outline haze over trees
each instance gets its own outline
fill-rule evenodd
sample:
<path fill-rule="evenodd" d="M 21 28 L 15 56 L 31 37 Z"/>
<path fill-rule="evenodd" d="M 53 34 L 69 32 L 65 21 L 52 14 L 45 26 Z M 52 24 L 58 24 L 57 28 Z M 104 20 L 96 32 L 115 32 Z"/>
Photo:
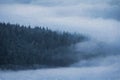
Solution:
<path fill-rule="evenodd" d="M 51 67 L 52 66 L 66 66 L 75 62 L 76 61 L 75 58 L 76 55 L 71 51 L 70 46 L 77 43 L 85 40 L 85 37 L 82 35 L 77 34 L 73 34 L 66 32 L 61 32 L 53 31 L 47 28 L 41 27 L 37 27 L 31 28 L 31 26 L 25 26 L 17 24 L 4 23 L 0 23 L 0 68 L 13 68 L 22 66 L 23 67 L 30 67 L 44 65 Z"/>

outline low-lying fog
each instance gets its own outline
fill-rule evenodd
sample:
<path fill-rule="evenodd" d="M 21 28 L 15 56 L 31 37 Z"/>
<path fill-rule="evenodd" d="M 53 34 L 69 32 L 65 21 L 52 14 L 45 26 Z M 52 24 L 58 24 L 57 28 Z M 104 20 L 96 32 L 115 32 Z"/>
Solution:
<path fill-rule="evenodd" d="M 119 61 L 120 61 L 120 57 L 119 55 L 117 56 L 112 56 L 114 55 L 100 58 L 96 58 L 89 60 L 84 60 L 79 63 L 77 63 L 68 68 L 64 68 L 48 69 L 33 70 L 19 71 L 0 71 L 0 80 L 119 80 L 120 78 L 120 68 L 119 70 L 120 66 Z M 84 66 L 85 67 L 80 67 L 80 66 Z"/>
<path fill-rule="evenodd" d="M 79 59 L 81 60 L 73 64 L 68 67 L 62 68 L 44 69 L 31 70 L 15 71 L 0 71 L 0 80 L 119 80 L 120 78 L 120 62 L 119 64 L 120 58 L 120 53 L 119 55 L 120 50 L 118 46 L 116 45 L 107 44 L 100 42 L 92 40 L 91 41 L 81 42 L 83 43 L 76 44 L 75 49 L 76 53 L 82 55 L 80 54 L 87 55 L 94 55 L 96 56 L 91 56 L 91 58 L 89 58 Z M 78 56 L 79 58 L 81 57 L 79 56 Z"/>

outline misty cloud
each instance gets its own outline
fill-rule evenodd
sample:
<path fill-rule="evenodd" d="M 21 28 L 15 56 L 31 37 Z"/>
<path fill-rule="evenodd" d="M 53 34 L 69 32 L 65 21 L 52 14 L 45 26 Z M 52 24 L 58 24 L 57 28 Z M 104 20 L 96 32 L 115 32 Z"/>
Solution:
<path fill-rule="evenodd" d="M 46 6 L 51 5 L 51 6 L 64 5 L 72 5 L 82 3 L 92 4 L 101 3 L 106 3 L 113 4 L 117 5 L 115 4 L 119 5 L 120 3 L 120 1 L 118 0 L 93 0 L 95 1 L 89 0 L 2 0 L 4 1 L 0 1 L 0 3 L 5 4 L 6 3 L 10 3 L 8 4 L 13 3 L 24 3 L 31 4 L 29 3 L 33 4 L 37 4 Z"/>
<path fill-rule="evenodd" d="M 21 3 L 29 3 L 31 1 L 29 0 L 0 0 L 0 4 L 8 4 Z"/>
<path fill-rule="evenodd" d="M 98 40 L 109 42 L 115 42 L 120 40 L 120 34 L 119 30 L 120 22 L 120 15 L 119 17 L 120 12 L 119 5 L 120 1 L 119 0 L 113 1 L 115 0 L 93 0 L 95 1 L 88 0 L 84 1 L 86 0 L 35 0 L 37 1 L 31 0 L 20 0 L 22 1 L 14 0 L 8 0 L 4 1 L 0 1 L 1 5 L 0 6 L 0 21 L 5 22 L 18 23 L 27 25 L 31 25 L 35 26 L 36 25 L 47 26 L 52 29 L 58 30 L 62 30 L 75 32 L 79 32 L 89 35 Z M 10 4 L 13 3 L 12 5 Z"/>
<path fill-rule="evenodd" d="M 115 56 L 111 56 L 106 58 L 101 59 L 97 59 L 96 61 L 96 59 L 89 61 L 91 60 L 87 61 L 82 61 L 84 62 L 79 64 L 85 65 L 85 63 L 89 64 L 89 63 L 93 65 L 93 64 L 97 64 L 98 65 L 99 63 L 99 66 L 95 66 L 95 65 L 90 67 L 90 66 L 78 68 L 74 67 L 67 68 L 63 68 L 47 69 L 32 70 L 16 71 L 0 71 L 0 79 L 5 80 L 30 80 L 28 79 L 35 80 L 75 80 L 73 79 L 77 80 L 81 80 L 79 79 L 86 80 L 119 80 L 120 78 L 120 72 L 119 67 L 120 67 L 118 59 L 119 60 L 120 60 L 120 56 L 116 57 Z"/>
<path fill-rule="evenodd" d="M 99 57 L 94 57 L 90 59 L 83 60 L 72 65 L 71 64 L 72 68 L 68 69 L 61 69 L 41 70 L 36 70 L 33 74 L 33 71 L 21 72 L 17 72 L 17 74 L 13 72 L 12 73 L 0 72 L 0 77 L 6 80 L 10 79 L 14 80 L 19 78 L 15 78 L 21 76 L 23 77 L 20 77 L 19 80 L 26 79 L 35 79 L 39 76 L 41 75 L 40 79 L 47 79 L 55 80 L 60 77 L 64 77 L 65 80 L 77 80 L 81 78 L 81 79 L 90 80 L 102 80 L 111 79 L 116 80 L 120 79 L 120 68 L 119 70 L 120 64 L 119 65 L 120 57 L 119 55 L 120 49 L 120 0 L 0 0 L 0 22 L 4 22 L 17 23 L 22 25 L 40 26 L 44 26 L 49 28 L 53 30 L 67 31 L 72 32 L 76 32 L 81 33 L 85 35 L 90 36 L 91 40 L 91 41 L 84 42 L 79 44 L 75 45 L 75 49 L 82 54 L 81 52 L 84 52 L 85 56 L 86 54 L 90 55 L 93 53 L 101 55 L 99 54 L 101 53 L 107 55 L 105 58 L 105 56 Z M 76 69 L 76 67 L 80 67 L 83 66 L 82 68 Z M 29 76 L 32 72 L 33 76 Z M 52 79 L 53 77 L 58 77 L 53 79 Z M 74 66 L 75 68 L 72 67 Z M 26 74 L 28 75 L 23 75 Z M 75 77 L 77 78 L 72 78 Z M 47 78 L 46 77 L 47 74 Z"/>

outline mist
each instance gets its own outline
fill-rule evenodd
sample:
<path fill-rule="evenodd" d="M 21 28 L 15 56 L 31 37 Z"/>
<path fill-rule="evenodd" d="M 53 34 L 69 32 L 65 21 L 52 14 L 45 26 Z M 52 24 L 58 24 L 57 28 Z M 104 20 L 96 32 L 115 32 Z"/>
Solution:
<path fill-rule="evenodd" d="M 110 56 L 110 57 L 93 59 L 93 60 L 84 61 L 75 67 L 63 68 L 49 69 L 36 70 L 32 70 L 16 71 L 1 71 L 0 74 L 0 79 L 3 80 L 24 80 L 22 79 L 29 80 L 40 80 L 38 79 L 45 80 L 57 80 L 55 79 L 60 80 L 74 80 L 72 79 L 78 80 L 82 79 L 83 80 L 112 80 L 110 79 L 115 80 L 119 80 L 120 78 L 120 69 L 119 71 L 120 63 L 119 65 L 120 56 L 116 57 L 114 56 Z M 80 65 L 86 65 L 86 68 L 85 66 L 83 67 L 81 66 L 80 68 Z M 75 64 L 73 65 L 75 66 Z M 19 77 L 21 78 L 18 78 Z"/>
<path fill-rule="evenodd" d="M 29 25 L 38 26 L 38 25 L 50 27 L 48 28 L 55 30 L 60 30 L 65 31 L 82 33 L 86 35 L 88 35 L 95 39 L 109 43 L 116 42 L 120 40 L 120 34 L 119 29 L 120 31 L 119 25 L 120 27 L 120 23 L 119 19 L 120 19 L 119 15 L 120 11 L 119 6 L 120 1 L 106 0 L 103 1 L 99 0 L 93 1 L 89 0 L 85 1 L 81 0 L 77 0 L 73 1 L 74 0 L 66 1 L 61 0 L 55 1 L 56 0 L 46 1 L 48 0 L 42 1 L 39 0 L 35 1 L 32 0 L 27 3 L 24 0 L 20 2 L 16 0 L 10 0 L 8 1 L 3 1 L 0 6 L 0 21 L 3 22 L 19 23 L 25 25 Z M 9 3 L 10 2 L 12 3 Z M 50 6 L 51 5 L 53 6 Z"/>
<path fill-rule="evenodd" d="M 120 57 L 120 7 L 120 0 L 93 0 L 95 1 L 89 0 L 49 0 L 35 0 L 37 1 L 31 0 L 20 0 L 22 1 L 14 0 L 8 0 L 4 1 L 0 0 L 0 22 L 4 22 L 17 23 L 25 25 L 39 26 L 44 26 L 49 28 L 53 30 L 62 31 L 67 31 L 73 33 L 80 33 L 90 38 L 86 41 L 81 43 L 76 44 L 74 49 L 72 50 L 76 52 L 77 52 L 78 57 L 79 61 L 69 66 L 70 70 L 64 68 L 48 70 L 49 71 L 45 70 L 42 71 L 36 70 L 37 73 L 33 74 L 35 75 L 29 78 L 33 79 L 40 74 L 42 77 L 38 79 L 49 80 L 54 80 L 58 79 L 63 80 L 74 80 L 72 79 L 79 80 L 79 79 L 86 80 L 106 80 L 110 79 L 119 80 L 120 78 L 120 68 L 119 70 L 120 64 L 119 65 Z M 12 77 L 15 73 L 13 72 L 9 77 L 9 73 L 2 72 L 0 78 L 0 80 L 2 76 L 4 80 L 8 80 L 8 78 L 16 80 L 14 79 L 16 78 Z M 22 76 L 24 73 L 28 73 L 32 74 L 33 71 L 24 72 L 21 71 L 16 74 L 16 76 L 19 76 L 22 72 Z M 88 56 L 86 59 L 86 57 L 81 59 L 82 56 Z M 46 73 L 42 74 L 41 73 L 41 72 L 45 72 Z M 52 72 L 52 74 L 48 75 L 48 74 Z M 27 75 L 22 77 L 28 77 Z M 22 78 L 18 80 L 22 80 L 24 78 Z M 90 58 L 89 57 L 88 59 L 89 55 L 91 55 Z M 7 78 L 4 77 L 7 75 Z M 57 70 L 58 72 L 56 75 Z M 6 75 L 3 74 L 5 73 Z"/>

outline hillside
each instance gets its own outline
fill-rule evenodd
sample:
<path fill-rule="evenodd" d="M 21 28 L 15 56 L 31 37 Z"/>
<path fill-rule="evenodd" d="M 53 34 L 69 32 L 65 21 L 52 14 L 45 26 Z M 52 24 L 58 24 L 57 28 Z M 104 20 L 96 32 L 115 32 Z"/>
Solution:
<path fill-rule="evenodd" d="M 47 28 L 41 27 L 37 27 L 31 28 L 31 26 L 25 26 L 17 24 L 4 23 L 0 23 L 0 68 L 5 69 L 3 68 L 7 69 L 26 68 L 31 68 L 36 67 L 34 68 L 45 67 L 50 67 L 67 66 L 75 62 L 76 61 L 75 54 L 71 52 L 70 46 L 85 40 L 85 37 L 82 35 L 76 34 L 72 34 L 67 32 L 63 32 L 53 31 Z"/>

